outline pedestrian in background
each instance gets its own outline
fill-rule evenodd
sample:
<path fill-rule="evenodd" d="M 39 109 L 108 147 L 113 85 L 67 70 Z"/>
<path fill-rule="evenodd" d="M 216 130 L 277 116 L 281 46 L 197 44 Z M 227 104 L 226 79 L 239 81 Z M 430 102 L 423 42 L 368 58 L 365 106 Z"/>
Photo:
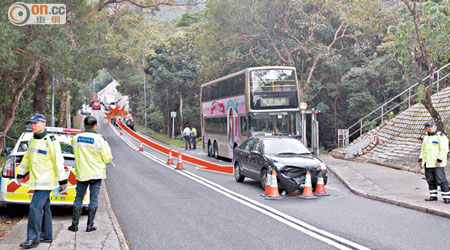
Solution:
<path fill-rule="evenodd" d="M 427 182 L 429 186 L 430 197 L 425 199 L 425 201 L 436 201 L 438 196 L 437 186 L 441 186 L 441 193 L 445 204 L 450 204 L 450 191 L 448 182 L 445 173 L 445 169 L 447 162 L 447 156 L 449 149 L 449 142 L 447 136 L 441 132 L 437 131 L 437 127 L 435 121 L 429 121 L 424 124 L 427 134 L 423 139 L 420 156 L 418 161 L 421 168 L 425 167 L 425 174 Z"/>
<path fill-rule="evenodd" d="M 195 127 L 192 127 L 191 131 L 192 147 L 195 151 L 196 148 L 196 145 L 197 131 Z"/>
<path fill-rule="evenodd" d="M 191 131 L 188 125 L 189 124 L 186 124 L 182 134 L 183 134 L 183 137 L 185 141 L 185 150 L 187 150 L 189 145 L 189 150 L 191 150 L 191 136 L 190 138 Z"/>
<path fill-rule="evenodd" d="M 50 192 L 59 186 L 61 190 L 65 190 L 67 182 L 67 177 L 64 168 L 64 160 L 59 142 L 53 135 L 49 135 L 45 129 L 46 123 L 46 117 L 42 114 L 36 113 L 31 116 L 29 121 L 33 135 L 28 148 L 19 166 L 17 178 L 19 183 L 23 183 L 23 179 L 29 173 L 29 189 L 34 191 L 29 209 L 28 223 L 27 228 L 27 240 L 19 245 L 25 249 L 37 247 L 40 242 L 52 243 L 52 216 L 50 208 Z"/>
<path fill-rule="evenodd" d="M 101 187 L 101 181 L 106 178 L 106 165 L 112 161 L 112 156 L 110 146 L 103 136 L 95 132 L 97 125 L 96 117 L 89 116 L 84 119 L 84 125 L 85 131 L 73 137 L 72 142 L 75 158 L 75 166 L 77 183 L 76 190 L 76 196 L 73 207 L 73 217 L 71 226 L 67 229 L 74 232 L 78 231 L 78 226 L 79 220 L 82 210 L 82 205 L 84 197 L 88 187 L 90 191 L 90 201 L 88 209 L 87 232 L 95 231 L 94 220 L 98 205 L 98 197 Z"/>

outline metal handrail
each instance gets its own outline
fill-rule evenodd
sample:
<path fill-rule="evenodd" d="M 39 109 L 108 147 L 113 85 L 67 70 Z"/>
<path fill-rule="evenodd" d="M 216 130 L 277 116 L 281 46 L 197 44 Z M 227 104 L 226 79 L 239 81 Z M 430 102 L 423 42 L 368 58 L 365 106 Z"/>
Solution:
<path fill-rule="evenodd" d="M 384 116 L 402 104 L 408 101 L 408 109 L 411 105 L 411 99 L 417 95 L 417 93 L 411 94 L 411 90 L 419 85 L 419 82 L 417 82 L 405 90 L 380 106 L 372 111 L 349 127 L 348 128 L 349 131 L 357 125 L 360 125 L 358 129 L 352 133 L 349 134 L 349 138 L 359 131 L 361 136 L 364 128 L 381 118 L 382 123 L 384 118 Z M 437 78 L 433 85 L 437 85 L 437 92 L 439 92 L 439 83 L 443 80 L 450 76 L 450 73 L 445 74 L 444 77 L 440 76 L 441 71 L 445 69 L 450 66 L 450 62 L 436 71 Z M 387 105 L 403 95 L 408 92 L 408 98 L 405 99 L 391 108 L 387 111 L 385 111 Z M 366 124 L 363 124 L 364 120 L 365 120 L 373 114 L 380 110 L 381 108 L 381 114 Z M 422 79 L 422 81 L 426 81 L 431 76 L 429 75 Z"/>
<path fill-rule="evenodd" d="M 17 141 L 18 139 L 13 138 L 5 134 L 0 134 L 0 137 L 5 137 L 11 140 Z"/>

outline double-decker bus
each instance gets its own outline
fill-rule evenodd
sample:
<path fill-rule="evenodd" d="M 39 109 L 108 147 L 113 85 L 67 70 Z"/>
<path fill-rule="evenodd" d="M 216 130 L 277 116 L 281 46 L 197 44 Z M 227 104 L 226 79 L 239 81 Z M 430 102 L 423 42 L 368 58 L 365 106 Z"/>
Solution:
<path fill-rule="evenodd" d="M 203 146 L 209 156 L 233 158 L 233 149 L 250 136 L 282 135 L 299 136 L 301 131 L 300 126 L 301 117 L 299 107 L 299 88 L 295 67 L 273 66 L 248 68 L 201 85 L 201 126 Z"/>

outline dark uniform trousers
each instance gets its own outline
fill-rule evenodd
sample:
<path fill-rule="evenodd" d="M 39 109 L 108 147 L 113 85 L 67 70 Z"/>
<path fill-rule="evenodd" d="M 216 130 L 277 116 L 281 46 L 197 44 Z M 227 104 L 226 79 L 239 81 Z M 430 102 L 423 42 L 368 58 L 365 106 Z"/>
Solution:
<path fill-rule="evenodd" d="M 431 197 L 437 197 L 437 186 L 440 186 L 443 193 L 449 192 L 450 188 L 449 187 L 448 181 L 445 174 L 445 168 L 443 167 L 438 167 L 434 168 L 425 168 L 425 172 L 426 180 L 429 186 L 430 196 Z M 446 198 L 450 198 L 450 197 L 443 197 Z"/>

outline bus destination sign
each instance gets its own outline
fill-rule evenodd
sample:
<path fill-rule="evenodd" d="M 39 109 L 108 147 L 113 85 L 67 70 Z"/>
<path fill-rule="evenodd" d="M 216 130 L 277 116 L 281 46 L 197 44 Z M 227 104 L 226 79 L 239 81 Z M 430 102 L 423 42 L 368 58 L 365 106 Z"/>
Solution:
<path fill-rule="evenodd" d="M 288 106 L 289 104 L 289 98 L 287 97 L 272 97 L 270 98 L 262 98 L 261 103 L 261 107 L 282 106 Z"/>

